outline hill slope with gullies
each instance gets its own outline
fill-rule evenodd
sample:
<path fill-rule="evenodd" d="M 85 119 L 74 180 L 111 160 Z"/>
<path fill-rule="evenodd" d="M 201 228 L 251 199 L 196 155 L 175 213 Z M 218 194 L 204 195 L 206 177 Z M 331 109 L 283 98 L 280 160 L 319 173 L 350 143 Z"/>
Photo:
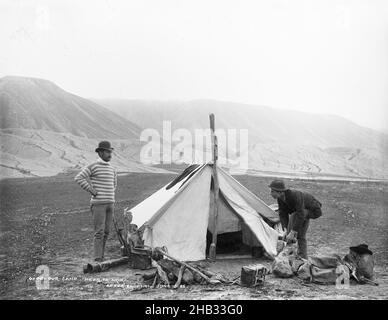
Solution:
<path fill-rule="evenodd" d="M 388 179 L 388 135 L 358 125 L 341 117 L 333 115 L 321 115 L 289 110 L 283 110 L 269 107 L 211 100 L 173 101 L 156 101 L 101 99 L 95 101 L 122 116 L 132 121 L 144 129 L 149 128 L 157 129 L 162 135 L 163 120 L 171 122 L 172 131 L 183 127 L 193 133 L 198 128 L 205 129 L 209 127 L 209 113 L 214 113 L 216 117 L 216 128 L 223 129 L 248 129 L 248 150 L 242 151 L 248 155 L 250 172 L 259 174 L 284 175 L 310 177 L 342 177 Z"/>
<path fill-rule="evenodd" d="M 7 129 L 12 128 L 45 130 L 55 132 L 69 133 L 76 136 L 91 138 L 99 138 L 104 137 L 113 139 L 116 138 L 137 138 L 140 130 L 138 126 L 101 106 L 91 101 L 67 92 L 62 89 L 53 83 L 42 79 L 8 76 L 0 79 L 0 103 L 1 107 L 0 120 L 0 129 Z"/>
<path fill-rule="evenodd" d="M 320 115 L 245 104 L 211 100 L 173 101 L 120 100 L 112 99 L 91 101 L 67 92 L 51 82 L 42 79 L 8 76 L 0 79 L 0 177 L 18 177 L 49 176 L 78 169 L 97 158 L 94 150 L 99 141 L 107 139 L 112 142 L 115 152 L 112 162 L 121 172 L 165 172 L 164 165 L 152 166 L 141 161 L 140 156 L 147 142 L 139 138 L 146 129 L 153 129 L 160 133 L 160 142 L 164 142 L 163 121 L 168 121 L 173 135 L 180 128 L 193 133 L 191 142 L 172 141 L 172 148 L 179 161 L 187 163 L 211 160 L 209 144 L 204 151 L 206 156 L 186 153 L 187 146 L 194 146 L 195 153 L 199 150 L 195 135 L 196 129 L 209 129 L 209 113 L 216 114 L 216 128 L 225 133 L 231 129 L 237 130 L 236 143 L 231 144 L 219 135 L 220 166 L 232 168 L 231 172 L 239 173 L 239 163 L 246 159 L 250 174 L 318 178 L 333 178 L 388 179 L 388 135 L 383 133 L 359 126 L 341 117 L 330 115 Z M 248 131 L 248 142 L 245 148 L 239 145 L 239 131 L 243 129 Z M 162 160 L 168 150 L 163 147 L 156 151 Z"/>
<path fill-rule="evenodd" d="M 139 162 L 139 151 L 142 145 L 139 140 L 140 127 L 113 112 L 93 102 L 64 91 L 52 82 L 43 79 L 16 77 L 5 77 L 0 79 L 0 138 L 1 142 L 0 163 L 0 178 L 18 177 L 49 176 L 75 169 L 77 170 L 98 157 L 94 151 L 99 141 L 109 139 L 115 148 L 115 154 L 111 163 L 123 172 L 160 172 L 164 170 L 145 166 Z"/>

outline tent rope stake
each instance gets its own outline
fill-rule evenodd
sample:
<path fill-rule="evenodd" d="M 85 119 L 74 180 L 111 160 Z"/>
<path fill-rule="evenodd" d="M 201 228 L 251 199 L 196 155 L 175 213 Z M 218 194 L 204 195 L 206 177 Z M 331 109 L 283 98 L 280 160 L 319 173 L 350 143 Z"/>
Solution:
<path fill-rule="evenodd" d="M 212 148 L 213 166 L 212 170 L 213 184 L 214 197 L 213 204 L 213 223 L 212 242 L 209 249 L 209 257 L 212 261 L 216 259 L 217 233 L 217 221 L 218 217 L 219 189 L 219 185 L 217 169 L 218 152 L 218 148 L 217 137 L 215 134 L 215 118 L 214 114 L 209 114 L 211 134 Z"/>

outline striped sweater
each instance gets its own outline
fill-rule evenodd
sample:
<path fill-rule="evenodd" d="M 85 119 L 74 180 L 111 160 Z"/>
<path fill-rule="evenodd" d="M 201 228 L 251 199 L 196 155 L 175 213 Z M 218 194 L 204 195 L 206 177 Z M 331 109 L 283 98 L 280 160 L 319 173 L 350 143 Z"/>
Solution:
<path fill-rule="evenodd" d="M 75 180 L 83 189 L 91 193 L 92 195 L 90 202 L 92 204 L 98 204 L 115 203 L 115 190 L 117 186 L 117 174 L 115 169 L 111 166 L 109 162 L 106 162 L 100 159 L 97 160 L 97 161 L 85 167 L 76 175 Z"/>

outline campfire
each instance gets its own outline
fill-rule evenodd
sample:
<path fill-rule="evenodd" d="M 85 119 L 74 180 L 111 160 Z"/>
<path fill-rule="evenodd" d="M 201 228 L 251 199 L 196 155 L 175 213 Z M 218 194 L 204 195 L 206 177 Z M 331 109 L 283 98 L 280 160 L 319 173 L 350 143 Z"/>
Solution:
<path fill-rule="evenodd" d="M 152 264 L 157 270 L 151 275 L 143 275 L 143 279 L 145 283 L 153 287 L 164 285 L 176 289 L 182 285 L 199 284 L 218 284 L 222 283 L 229 284 L 233 282 L 220 274 L 212 272 L 206 269 L 199 264 L 190 264 L 179 260 L 166 253 L 166 248 L 155 248 L 154 253 L 152 256 Z"/>

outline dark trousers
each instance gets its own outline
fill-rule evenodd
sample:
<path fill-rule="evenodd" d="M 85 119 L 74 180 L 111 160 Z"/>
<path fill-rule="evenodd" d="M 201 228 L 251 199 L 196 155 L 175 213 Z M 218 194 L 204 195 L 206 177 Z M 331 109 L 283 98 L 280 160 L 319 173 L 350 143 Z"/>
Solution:
<path fill-rule="evenodd" d="M 300 226 L 297 231 L 298 251 L 298 255 L 303 258 L 307 260 L 307 241 L 306 236 L 309 225 L 309 220 L 311 220 L 307 218 L 305 219 L 304 219 Z M 288 232 L 292 230 L 295 219 L 295 217 L 296 213 L 294 213 L 290 216 L 289 221 L 288 228 Z"/>
<path fill-rule="evenodd" d="M 92 204 L 91 209 L 93 217 L 94 233 L 94 259 L 101 260 L 104 258 L 104 253 L 106 241 L 108 237 L 113 217 L 114 207 L 113 202 L 108 204 Z"/>

